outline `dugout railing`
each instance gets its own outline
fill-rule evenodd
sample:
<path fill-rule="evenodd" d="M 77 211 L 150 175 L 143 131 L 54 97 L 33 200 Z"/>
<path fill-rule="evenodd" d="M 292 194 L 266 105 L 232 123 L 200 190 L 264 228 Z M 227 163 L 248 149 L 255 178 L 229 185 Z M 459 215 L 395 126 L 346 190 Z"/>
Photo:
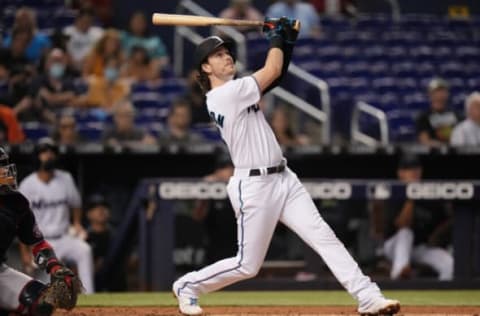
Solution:
<path fill-rule="evenodd" d="M 227 198 L 225 184 L 220 182 L 206 182 L 201 179 L 169 178 L 152 178 L 142 180 L 139 184 L 118 231 L 117 237 L 107 256 L 104 270 L 100 274 L 108 279 L 110 267 L 120 260 L 123 246 L 132 238 L 133 225 L 137 225 L 138 231 L 139 278 L 141 290 L 169 290 L 175 275 L 175 268 L 173 259 L 175 216 L 173 207 L 177 201 L 206 199 L 211 200 L 223 200 Z M 397 181 L 383 180 L 345 180 L 309 179 L 303 182 L 314 200 L 384 200 L 391 199 L 438 200 L 449 201 L 455 203 L 453 237 L 456 279 L 454 281 L 440 282 L 432 279 L 403 282 L 390 282 L 386 280 L 377 280 L 387 288 L 471 288 L 479 285 L 478 274 L 476 278 L 472 266 L 478 258 L 479 253 L 472 250 L 474 240 L 478 241 L 480 232 L 478 228 L 472 232 L 464 228 L 474 221 L 480 211 L 476 208 L 480 199 L 480 181 L 464 180 L 436 181 L 427 181 L 405 184 Z M 334 288 L 340 286 L 334 281 L 329 283 L 324 281 L 302 283 L 291 279 L 274 279 L 270 280 L 254 280 L 235 287 L 237 289 L 268 289 L 274 287 L 278 289 L 308 289 L 321 287 Z"/>

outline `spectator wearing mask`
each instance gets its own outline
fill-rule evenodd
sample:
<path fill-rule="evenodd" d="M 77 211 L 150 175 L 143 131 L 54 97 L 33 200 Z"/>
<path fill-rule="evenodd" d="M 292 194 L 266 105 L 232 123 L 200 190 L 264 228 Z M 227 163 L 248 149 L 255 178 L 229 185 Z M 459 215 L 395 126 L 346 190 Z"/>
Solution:
<path fill-rule="evenodd" d="M 130 83 L 125 79 L 120 77 L 120 65 L 118 59 L 114 58 L 106 60 L 103 76 L 91 76 L 88 80 L 88 90 L 86 95 L 82 99 L 81 104 L 91 107 L 98 107 L 106 111 L 111 111 L 113 106 L 113 105 L 127 97 L 130 91 Z"/>
<path fill-rule="evenodd" d="M 54 47 L 48 55 L 44 67 L 44 73 L 38 77 L 32 84 L 30 94 L 35 103 L 38 103 L 36 107 L 44 110 L 48 116 L 48 121 L 55 123 L 55 118 L 54 113 L 58 112 L 68 107 L 74 106 L 76 103 L 76 90 L 72 78 L 70 78 L 66 75 L 67 63 L 67 56 L 63 50 Z"/>
<path fill-rule="evenodd" d="M 299 33 L 299 38 L 304 37 L 315 37 L 320 35 L 320 19 L 316 10 L 310 3 L 303 2 L 299 0 L 281 0 L 274 3 L 267 8 L 266 16 L 268 17 L 275 18 L 285 16 L 291 18 L 300 20 L 302 26 Z"/>
<path fill-rule="evenodd" d="M 450 142 L 451 146 L 480 146 L 480 92 L 472 92 L 467 98 L 465 102 L 465 110 L 467 118 L 463 121 L 458 124 L 453 130 Z"/>
<path fill-rule="evenodd" d="M 176 100 L 173 104 L 170 110 L 167 121 L 167 130 L 159 136 L 159 145 L 167 145 L 171 143 L 185 145 L 191 143 L 195 143 L 200 142 L 203 140 L 201 136 L 191 131 L 191 112 L 189 104 L 183 100 Z"/>
<path fill-rule="evenodd" d="M 93 75 L 100 77 L 104 76 L 108 61 L 114 60 L 117 65 L 122 65 L 125 59 L 124 53 L 121 46 L 120 35 L 116 29 L 108 29 L 103 33 L 102 37 L 98 40 L 88 56 L 86 57 L 83 69 L 83 75 L 86 77 Z"/>
<path fill-rule="evenodd" d="M 458 120 L 456 113 L 448 108 L 449 90 L 448 82 L 440 78 L 436 78 L 431 80 L 428 86 L 428 90 L 430 101 L 430 109 L 422 114 L 418 119 L 416 124 L 418 140 L 421 144 L 432 146 L 436 146 L 449 143 L 452 131 Z"/>
<path fill-rule="evenodd" d="M 35 12 L 31 9 L 27 7 L 22 7 L 16 11 L 13 29 L 20 28 L 27 29 L 31 36 L 24 51 L 24 53 L 29 62 L 38 63 L 51 46 L 50 38 L 45 34 L 42 33 L 37 30 L 37 26 Z M 4 47 L 10 47 L 12 43 L 12 36 L 7 36 L 4 41 Z"/>
<path fill-rule="evenodd" d="M 86 58 L 96 43 L 103 36 L 103 28 L 93 25 L 95 17 L 93 10 L 89 8 L 80 9 L 73 25 L 68 26 L 62 31 L 67 37 L 68 35 L 67 50 L 71 57 L 73 64 L 77 70 L 81 71 Z"/>
<path fill-rule="evenodd" d="M 116 104 L 113 110 L 114 120 L 114 124 L 112 128 L 106 130 L 102 137 L 103 143 L 113 146 L 124 145 L 147 144 L 155 144 L 156 142 L 155 138 L 143 130 L 135 126 L 134 122 L 135 116 L 135 110 L 130 101 L 123 100 Z"/>

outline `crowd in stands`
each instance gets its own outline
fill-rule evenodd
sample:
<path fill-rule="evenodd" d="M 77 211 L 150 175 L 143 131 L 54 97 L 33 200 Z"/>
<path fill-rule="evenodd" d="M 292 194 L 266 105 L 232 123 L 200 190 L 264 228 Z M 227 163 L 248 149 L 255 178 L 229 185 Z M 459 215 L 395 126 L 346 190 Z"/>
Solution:
<path fill-rule="evenodd" d="M 114 113 L 118 103 L 131 102 L 135 113 L 133 122 L 139 130 L 164 144 L 173 132 L 169 130 L 170 113 L 174 103 L 187 103 L 189 122 L 187 128 L 194 141 L 220 141 L 219 135 L 212 134 L 213 127 L 205 110 L 203 95 L 196 82 L 194 71 L 185 78 L 175 78 L 170 65 L 171 57 L 162 39 L 149 31 L 148 18 L 140 11 L 132 13 L 128 25 L 123 29 L 111 29 L 108 16 L 99 14 L 98 8 L 73 1 L 72 6 L 63 8 L 64 16 L 51 22 L 39 8 L 7 6 L 0 14 L 5 18 L 0 50 L 0 142 L 13 144 L 48 136 L 59 137 L 61 122 L 67 115 L 74 126 L 70 140 L 63 143 L 73 145 L 80 141 L 111 142 L 112 134 L 106 139 L 105 132 L 118 123 Z M 426 44 L 418 43 L 418 49 L 424 48 L 421 62 L 418 72 L 428 65 L 430 70 L 422 76 L 421 87 L 416 80 L 399 43 L 404 40 L 408 47 L 410 39 L 399 39 L 392 43 L 400 55 L 388 65 L 380 59 L 371 61 L 371 67 L 362 67 L 362 60 L 375 53 L 389 55 L 395 53 L 374 43 L 363 47 L 368 39 L 362 39 L 375 24 L 382 25 L 374 19 L 361 23 L 352 1 L 311 1 L 285 0 L 273 2 L 263 13 L 256 9 L 251 0 L 233 0 L 219 13 L 221 17 L 243 19 L 261 19 L 265 16 L 288 16 L 302 20 L 299 46 L 293 60 L 306 70 L 328 81 L 331 89 L 333 130 L 340 130 L 347 119 L 342 107 L 343 97 L 351 92 L 355 95 L 347 100 L 351 105 L 357 100 L 372 101 L 388 114 L 392 113 L 390 122 L 394 135 L 406 133 L 417 137 L 392 137 L 393 141 L 410 141 L 433 146 L 441 144 L 462 145 L 478 145 L 479 132 L 475 94 L 466 97 L 477 88 L 470 82 L 459 88 L 459 81 L 465 82 L 468 78 L 450 78 L 443 69 L 451 63 L 437 65 L 436 56 L 427 52 Z M 299 146 L 312 143 L 304 140 L 284 143 L 285 135 L 279 135 L 282 144 Z M 463 118 L 467 119 L 453 140 L 449 137 Z M 261 37 L 257 29 L 239 28 L 241 32 Z M 395 91 L 387 89 L 390 84 L 402 90 L 401 102 Z M 338 38 L 350 32 L 360 38 L 350 40 Z M 290 123 L 289 130 L 302 131 L 305 127 Z M 430 108 L 416 106 L 428 98 L 430 99 Z M 271 122 L 281 121 L 277 112 L 271 112 Z M 350 54 L 354 54 L 338 65 L 337 60 Z M 395 35 L 393 31 L 382 30 L 385 36 Z M 346 46 L 343 51 L 333 50 L 336 46 Z M 414 109 L 405 115 L 403 106 Z M 336 30 L 340 31 L 333 39 L 329 34 Z M 455 105 L 459 103 L 470 103 L 464 108 Z M 357 21 L 349 24 L 343 22 L 349 19 Z M 250 50 L 255 51 L 255 45 L 247 45 Z M 330 47 L 335 56 L 327 54 Z M 439 51 L 451 48 L 441 46 Z M 379 72 L 378 76 L 371 77 L 374 72 Z M 42 25 L 37 25 L 41 16 Z M 433 60 L 426 60 L 430 54 Z"/>

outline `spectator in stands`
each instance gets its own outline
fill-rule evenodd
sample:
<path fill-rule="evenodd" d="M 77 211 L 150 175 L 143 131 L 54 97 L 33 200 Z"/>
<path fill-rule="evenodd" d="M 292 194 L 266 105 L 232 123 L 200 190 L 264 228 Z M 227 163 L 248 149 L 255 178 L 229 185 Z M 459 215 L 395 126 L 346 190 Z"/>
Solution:
<path fill-rule="evenodd" d="M 66 36 L 68 36 L 67 50 L 71 57 L 74 67 L 80 71 L 82 71 L 85 60 L 97 41 L 99 41 L 103 34 L 103 28 L 93 25 L 95 16 L 93 10 L 89 8 L 83 8 L 78 11 L 77 16 L 73 25 L 67 26 L 63 31 Z"/>
<path fill-rule="evenodd" d="M 419 117 L 416 124 L 417 126 L 417 134 L 419 142 L 424 145 L 435 146 L 449 143 L 450 138 L 453 127 L 457 124 L 458 120 L 457 115 L 452 111 L 448 109 L 449 89 L 448 83 L 444 80 L 440 78 L 435 78 L 428 84 L 428 90 L 430 101 L 430 109 Z"/>
<path fill-rule="evenodd" d="M 120 78 L 120 61 L 116 58 L 111 58 L 106 61 L 103 75 L 101 76 L 96 75 L 88 77 L 88 91 L 78 103 L 81 105 L 92 107 L 98 107 L 106 111 L 111 111 L 113 105 L 127 97 L 130 91 L 130 83 L 124 78 Z"/>
<path fill-rule="evenodd" d="M 322 14 L 332 16 L 344 15 L 347 16 L 352 17 L 357 15 L 358 11 L 354 0 L 310 0 L 309 2 L 313 5 L 319 14 Z"/>
<path fill-rule="evenodd" d="M 143 144 L 149 145 L 157 143 L 156 142 L 155 138 L 143 130 L 135 126 L 134 122 L 135 116 L 135 109 L 129 100 L 122 100 L 116 104 L 113 110 L 114 120 L 114 126 L 111 128 L 106 130 L 102 137 L 104 143 L 111 146 Z"/>
<path fill-rule="evenodd" d="M 55 118 L 52 113 L 58 112 L 64 109 L 64 108 L 74 106 L 76 103 L 76 90 L 72 78 L 66 77 L 67 61 L 67 56 L 64 51 L 58 48 L 54 48 L 49 53 L 44 66 L 44 72 L 36 78 L 33 82 L 29 93 L 32 98 L 34 103 L 38 103 L 36 107 L 44 110 L 47 120 L 53 123 L 55 122 Z"/>
<path fill-rule="evenodd" d="M 467 98 L 465 102 L 465 109 L 467 117 L 464 121 L 460 122 L 453 130 L 452 135 L 450 140 L 450 144 L 454 146 L 480 146 L 480 92 L 472 92 Z"/>
<path fill-rule="evenodd" d="M 30 32 L 31 36 L 26 48 L 24 52 L 28 60 L 33 63 L 38 63 L 42 57 L 47 51 L 50 48 L 51 44 L 50 40 L 48 36 L 42 33 L 37 30 L 37 26 L 35 12 L 31 9 L 27 7 L 22 7 L 16 11 L 13 29 L 18 28 L 26 29 Z M 9 48 L 12 43 L 12 36 L 7 36 L 4 41 L 4 46 Z"/>
<path fill-rule="evenodd" d="M 203 93 L 197 81 L 197 76 L 196 71 L 191 71 L 187 78 L 187 91 L 184 97 L 185 101 L 190 104 L 191 112 L 191 125 L 201 124 L 205 123 L 206 124 L 210 123 L 211 119 L 208 113 L 205 102 L 205 98 Z"/>
<path fill-rule="evenodd" d="M 277 139 L 280 145 L 285 146 L 290 146 L 305 145 L 309 143 L 308 137 L 304 135 L 295 134 L 290 124 L 290 120 L 288 116 L 287 110 L 283 107 L 276 107 L 271 115 L 270 123 Z"/>
<path fill-rule="evenodd" d="M 4 86 L 0 94 L 0 102 L 13 108 L 16 114 L 21 114 L 19 118 L 23 119 L 25 115 L 22 112 L 26 111 L 30 108 L 32 101 L 27 95 L 30 87 L 30 82 L 36 73 L 34 65 L 29 62 L 25 55 L 25 51 L 27 47 L 32 35 L 29 29 L 21 27 L 15 27 L 12 32 L 11 44 L 9 48 L 0 48 L 0 79 L 3 79 Z"/>
<path fill-rule="evenodd" d="M 74 115 L 73 110 L 64 110 L 58 115 L 56 125 L 52 135 L 53 140 L 60 146 L 73 146 L 78 144 L 84 142 L 84 140 L 78 132 L 76 119 Z"/>
<path fill-rule="evenodd" d="M 263 20 L 263 16 L 256 8 L 251 5 L 251 0 L 230 0 L 230 5 L 222 11 L 221 11 L 219 16 L 223 18 L 235 19 L 248 20 Z M 235 28 L 243 33 L 247 33 L 253 31 L 258 32 L 258 27 L 241 26 Z"/>
<path fill-rule="evenodd" d="M 453 256 L 444 248 L 446 241 L 450 242 L 451 211 L 444 202 L 413 200 L 407 199 L 403 201 L 394 200 L 386 201 L 374 201 L 373 213 L 375 232 L 381 237 L 385 238 L 383 249 L 385 255 L 392 263 L 390 274 L 391 279 L 408 278 L 412 276 L 411 262 L 428 266 L 434 269 L 440 280 L 451 280 L 453 276 Z M 419 160 L 416 156 L 410 155 L 401 156 L 397 171 L 398 179 L 406 184 L 420 181 L 422 177 L 422 168 Z"/>
<path fill-rule="evenodd" d="M 167 130 L 159 136 L 159 145 L 167 145 L 171 143 L 179 144 L 183 145 L 193 143 L 200 142 L 203 140 L 201 136 L 191 131 L 190 127 L 191 125 L 191 112 L 189 104 L 185 100 L 179 99 L 173 103 L 168 116 L 167 123 Z"/>
<path fill-rule="evenodd" d="M 114 59 L 117 65 L 122 65 L 125 59 L 124 53 L 121 46 L 120 35 L 116 29 L 107 29 L 96 43 L 93 49 L 85 60 L 83 71 L 84 78 L 91 75 L 95 75 L 100 77 L 104 76 L 107 61 Z"/>
<path fill-rule="evenodd" d="M 299 35 L 299 37 L 307 37 L 311 36 L 315 37 L 320 35 L 320 19 L 314 7 L 310 3 L 306 3 L 299 0 L 281 0 L 274 3 L 267 8 L 266 16 L 269 17 L 276 18 L 284 16 L 300 20 L 302 25 Z"/>
<path fill-rule="evenodd" d="M 131 50 L 127 63 L 123 67 L 121 72 L 123 77 L 129 79 L 132 83 L 134 82 L 149 81 L 158 78 L 158 71 L 156 71 L 154 67 L 151 67 L 151 60 L 147 51 L 144 47 L 140 46 L 134 46 Z"/>
<path fill-rule="evenodd" d="M 0 144 L 6 144 L 4 143 L 13 144 L 17 144 L 23 142 L 25 139 L 25 135 L 21 126 L 18 121 L 14 112 L 10 107 L 6 106 L 0 104 Z"/>
<path fill-rule="evenodd" d="M 121 33 L 122 47 L 129 56 L 132 50 L 136 46 L 140 46 L 146 49 L 151 60 L 151 66 L 158 74 L 168 63 L 168 57 L 165 45 L 159 36 L 150 35 L 148 31 L 147 19 L 144 13 L 140 11 L 138 11 L 131 16 L 129 24 L 129 30 Z"/>

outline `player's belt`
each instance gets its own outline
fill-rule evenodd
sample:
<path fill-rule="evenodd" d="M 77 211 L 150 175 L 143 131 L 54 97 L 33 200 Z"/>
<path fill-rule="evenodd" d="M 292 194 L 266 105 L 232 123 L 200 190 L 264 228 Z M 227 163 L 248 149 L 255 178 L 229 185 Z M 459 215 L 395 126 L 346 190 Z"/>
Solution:
<path fill-rule="evenodd" d="M 283 164 L 280 165 L 266 168 L 266 172 L 267 176 L 269 174 L 280 173 L 284 171 L 285 169 L 285 165 Z M 262 173 L 260 169 L 250 169 L 249 174 L 249 176 L 260 176 Z"/>

